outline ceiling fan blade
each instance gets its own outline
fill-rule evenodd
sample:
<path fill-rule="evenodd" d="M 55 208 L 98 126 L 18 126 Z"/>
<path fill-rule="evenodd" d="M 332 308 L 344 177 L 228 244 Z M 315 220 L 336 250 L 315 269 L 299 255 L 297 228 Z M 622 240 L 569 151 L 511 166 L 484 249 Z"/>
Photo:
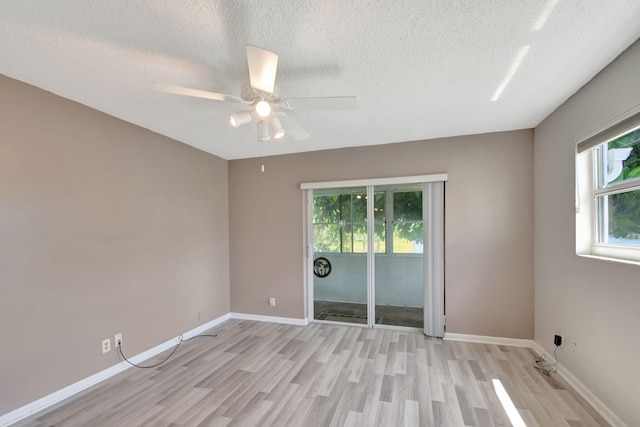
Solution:
<path fill-rule="evenodd" d="M 158 91 L 175 94 L 221 101 L 242 102 L 240 97 L 213 92 L 190 88 L 174 85 L 154 82 L 152 84 L 152 88 Z"/>
<path fill-rule="evenodd" d="M 287 114 L 282 112 L 277 112 L 279 113 L 275 113 L 281 122 L 283 127 L 285 130 L 285 135 L 290 136 L 297 141 L 302 141 L 311 138 L 311 135 L 305 130 L 294 120 Z"/>
<path fill-rule="evenodd" d="M 250 84 L 253 89 L 259 90 L 269 94 L 273 93 L 275 82 L 278 59 L 278 55 L 267 50 L 251 45 L 247 45 L 246 47 L 250 81 Z"/>
<path fill-rule="evenodd" d="M 342 96 L 338 97 L 314 97 L 288 98 L 281 101 L 280 105 L 289 110 L 303 110 L 316 111 L 323 110 L 346 111 L 350 111 L 358 108 L 357 97 L 353 96 Z"/>

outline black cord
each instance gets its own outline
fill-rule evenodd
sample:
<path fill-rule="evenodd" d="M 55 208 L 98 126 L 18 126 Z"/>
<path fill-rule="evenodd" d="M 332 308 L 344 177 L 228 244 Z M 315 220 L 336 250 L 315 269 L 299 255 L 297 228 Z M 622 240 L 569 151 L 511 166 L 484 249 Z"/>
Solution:
<path fill-rule="evenodd" d="M 196 338 L 207 337 L 217 337 L 217 334 L 205 334 L 197 335 L 188 339 L 184 339 L 182 334 L 178 336 L 178 343 L 167 357 L 163 360 L 153 365 L 149 366 L 141 366 L 134 363 L 128 360 L 124 355 L 121 347 L 121 343 L 117 345 L 120 354 L 124 360 L 131 365 L 138 368 L 146 369 L 150 368 L 154 368 L 162 364 L 168 360 L 175 353 L 182 343 L 182 342 L 189 341 Z"/>
<path fill-rule="evenodd" d="M 553 351 L 555 362 L 550 364 L 546 359 L 546 355 L 544 354 L 535 358 L 534 357 L 533 367 L 537 369 L 542 371 L 545 375 L 549 376 L 552 373 L 557 373 L 557 366 L 558 361 L 557 357 L 556 352 L 559 346 L 556 346 Z"/>

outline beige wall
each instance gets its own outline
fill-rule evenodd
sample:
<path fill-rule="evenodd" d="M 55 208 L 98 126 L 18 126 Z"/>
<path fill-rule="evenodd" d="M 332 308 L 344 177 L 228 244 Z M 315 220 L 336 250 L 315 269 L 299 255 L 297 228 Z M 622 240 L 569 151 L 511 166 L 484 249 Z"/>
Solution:
<path fill-rule="evenodd" d="M 575 139 L 640 103 L 640 42 L 637 42 L 613 63 L 544 121 L 535 130 L 534 160 L 535 192 L 535 340 L 549 352 L 553 347 L 553 335 L 557 333 L 564 335 L 564 344 L 558 353 L 559 361 L 592 392 L 629 425 L 640 426 L 640 412 L 638 405 L 640 394 L 640 370 L 637 365 L 640 355 L 640 267 L 577 257 L 575 253 L 574 174 Z"/>
<path fill-rule="evenodd" d="M 120 362 L 115 351 L 102 355 L 100 341 L 122 331 L 125 352 L 133 356 L 197 326 L 199 310 L 207 320 L 229 313 L 227 161 L 0 75 L 0 334 L 2 338 L 0 372 L 0 415 L 8 412 Z"/>
<path fill-rule="evenodd" d="M 448 172 L 445 202 L 446 309 L 447 332 L 528 339 L 533 338 L 533 134 L 528 130 L 367 147 L 322 151 L 265 158 L 266 173 L 261 173 L 259 158 L 229 161 L 231 308 L 233 312 L 300 318 L 304 317 L 303 270 L 303 230 L 301 182 L 310 182 L 415 175 Z M 268 297 L 277 298 L 277 307 L 268 306 Z"/>

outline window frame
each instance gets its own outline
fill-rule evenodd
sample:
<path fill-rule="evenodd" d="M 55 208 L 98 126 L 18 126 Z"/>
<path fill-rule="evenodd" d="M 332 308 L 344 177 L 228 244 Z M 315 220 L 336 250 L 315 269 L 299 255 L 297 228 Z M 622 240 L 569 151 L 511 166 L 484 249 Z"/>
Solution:
<path fill-rule="evenodd" d="M 608 201 L 608 196 L 640 190 L 640 178 L 634 178 L 611 184 L 606 183 L 605 158 L 604 152 L 610 142 L 640 129 L 640 106 L 623 118 L 618 118 L 602 126 L 591 135 L 576 141 L 576 252 L 578 256 L 590 257 L 626 263 L 640 264 L 640 245 L 628 245 L 608 242 L 608 216 L 609 210 L 605 205 Z"/>
<path fill-rule="evenodd" d="M 397 185 L 383 186 L 379 189 L 374 188 L 374 194 L 381 193 L 385 194 L 384 210 L 385 209 L 384 221 L 379 221 L 374 219 L 374 227 L 378 225 L 383 225 L 385 233 L 384 238 L 384 251 L 374 252 L 377 255 L 419 257 L 423 256 L 423 252 L 396 252 L 394 248 L 394 227 L 396 223 L 393 203 L 394 201 L 393 197 L 395 193 L 410 192 L 418 191 L 423 192 L 422 185 Z M 313 197 L 334 196 L 349 195 L 350 199 L 350 221 L 326 222 L 312 222 L 312 227 L 319 225 L 338 225 L 341 235 L 345 226 L 351 226 L 351 251 L 345 251 L 342 243 L 340 250 L 335 252 L 317 251 L 319 253 L 328 253 L 346 255 L 359 255 L 366 254 L 366 252 L 357 252 L 353 250 L 355 246 L 354 241 L 354 229 L 356 225 L 366 225 L 366 221 L 355 221 L 353 215 L 353 197 L 357 194 L 364 194 L 359 187 L 336 188 L 328 189 L 318 192 L 314 192 Z M 424 234 L 424 212 L 421 220 L 401 221 L 403 223 L 421 223 L 423 228 L 423 236 Z"/>
<path fill-rule="evenodd" d="M 361 221 L 356 221 L 354 217 L 353 200 L 358 194 L 362 195 L 366 198 L 367 192 L 358 186 L 352 188 L 334 188 L 320 192 L 315 191 L 313 195 L 314 200 L 316 197 L 349 196 L 349 219 L 335 222 L 314 222 L 312 213 L 312 226 L 315 230 L 315 225 L 334 225 L 338 226 L 340 235 L 343 235 L 345 228 L 351 229 L 349 233 L 351 240 L 351 250 L 344 250 L 344 245 L 341 240 L 340 251 L 313 251 L 319 253 L 326 253 L 348 255 L 363 255 L 367 252 L 354 251 L 355 246 L 354 231 L 357 226 L 364 226 L 366 230 L 366 218 Z M 375 252 L 377 254 L 384 254 L 387 252 Z M 386 251 L 386 241 L 385 243 L 385 251 Z"/>

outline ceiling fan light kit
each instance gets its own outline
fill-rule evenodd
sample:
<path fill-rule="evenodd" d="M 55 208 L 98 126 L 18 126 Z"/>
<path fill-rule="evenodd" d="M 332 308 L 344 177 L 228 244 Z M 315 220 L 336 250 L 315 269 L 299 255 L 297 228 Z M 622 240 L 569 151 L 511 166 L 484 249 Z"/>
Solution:
<path fill-rule="evenodd" d="M 246 49 L 249 74 L 249 84 L 241 86 L 241 97 L 200 90 L 168 84 L 156 83 L 152 85 L 153 89 L 163 92 L 226 102 L 240 102 L 251 105 L 251 109 L 237 112 L 230 114 L 229 119 L 230 124 L 235 127 L 251 122 L 254 117 L 257 121 L 256 128 L 259 142 L 269 141 L 272 135 L 274 139 L 281 139 L 287 134 L 298 141 L 310 138 L 310 134 L 303 129 L 287 114 L 275 109 L 298 110 L 354 110 L 357 106 L 357 101 L 355 96 L 341 97 L 316 97 L 280 99 L 279 90 L 275 83 L 278 60 L 278 55 L 273 52 L 247 44 Z M 284 128 L 279 118 L 286 122 Z"/>
<path fill-rule="evenodd" d="M 271 113 L 271 106 L 268 102 L 264 100 L 260 100 L 255 104 L 255 108 L 256 114 L 260 117 L 264 119 L 268 117 Z"/>
<path fill-rule="evenodd" d="M 257 124 L 258 141 L 261 142 L 269 141 L 271 139 L 270 137 L 269 128 L 267 122 L 263 120 L 260 120 Z"/>
<path fill-rule="evenodd" d="M 230 124 L 234 127 L 238 127 L 244 124 L 248 123 L 252 120 L 252 116 L 250 111 L 239 111 L 241 112 L 232 113 L 229 117 Z"/>
<path fill-rule="evenodd" d="M 274 117 L 272 117 L 269 122 L 269 126 L 273 135 L 274 139 L 280 139 L 285 136 L 285 131 L 282 126 L 278 118 Z"/>

